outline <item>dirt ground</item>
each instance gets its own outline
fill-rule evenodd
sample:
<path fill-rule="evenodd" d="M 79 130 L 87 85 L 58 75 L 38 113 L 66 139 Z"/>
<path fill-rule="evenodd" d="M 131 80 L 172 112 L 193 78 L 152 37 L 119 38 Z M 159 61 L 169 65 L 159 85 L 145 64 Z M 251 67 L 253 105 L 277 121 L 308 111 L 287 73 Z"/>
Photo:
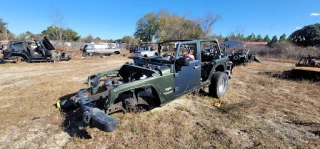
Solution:
<path fill-rule="evenodd" d="M 285 70 L 290 70 L 295 64 L 273 60 L 262 59 L 264 63 L 251 63 L 246 66 L 235 67 L 226 96 L 220 100 L 203 95 L 188 94 L 162 107 L 146 112 L 135 114 L 113 114 L 119 121 L 118 127 L 114 132 L 106 133 L 94 128 L 80 128 L 76 130 L 71 130 L 72 121 L 67 121 L 65 112 L 61 112 L 53 105 L 63 96 L 76 92 L 81 88 L 86 87 L 85 82 L 87 76 L 100 71 L 118 67 L 130 60 L 120 56 L 112 56 L 104 58 L 92 58 L 76 59 L 68 62 L 48 63 L 12 63 L 0 64 L 0 148 L 140 148 L 320 148 L 320 82 L 289 80 L 273 77 Z"/>

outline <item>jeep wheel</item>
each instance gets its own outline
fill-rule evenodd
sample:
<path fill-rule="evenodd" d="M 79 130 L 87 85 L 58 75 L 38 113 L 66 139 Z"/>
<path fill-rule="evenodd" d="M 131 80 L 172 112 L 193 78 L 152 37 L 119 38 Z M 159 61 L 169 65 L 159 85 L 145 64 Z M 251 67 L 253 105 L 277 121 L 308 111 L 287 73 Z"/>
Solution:
<path fill-rule="evenodd" d="M 0 64 L 3 64 L 7 62 L 2 58 L 0 58 Z"/>
<path fill-rule="evenodd" d="M 209 95 L 216 98 L 220 98 L 224 96 L 227 90 L 228 86 L 228 75 L 226 73 L 222 72 L 217 72 L 214 74 L 213 75 L 211 79 L 211 84 L 209 86 Z"/>
<path fill-rule="evenodd" d="M 14 57 L 9 57 L 9 60 L 11 60 L 15 63 L 28 62 L 26 61 L 25 61 L 23 57 L 17 56 L 12 56 Z"/>
<path fill-rule="evenodd" d="M 238 61 L 239 60 L 239 56 L 238 55 L 234 55 L 233 58 L 234 61 Z"/>
<path fill-rule="evenodd" d="M 149 105 L 146 100 L 140 97 L 137 98 L 139 99 L 133 98 L 129 98 L 124 100 L 123 103 L 125 111 L 126 112 L 132 112 L 136 113 L 139 112 L 143 112 L 149 110 Z"/>

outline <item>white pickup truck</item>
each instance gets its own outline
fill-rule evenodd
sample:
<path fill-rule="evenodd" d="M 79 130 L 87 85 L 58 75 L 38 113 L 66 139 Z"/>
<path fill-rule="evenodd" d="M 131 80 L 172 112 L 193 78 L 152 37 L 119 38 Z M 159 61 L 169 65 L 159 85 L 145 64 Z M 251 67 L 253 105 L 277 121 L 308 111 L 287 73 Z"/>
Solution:
<path fill-rule="evenodd" d="M 156 50 L 154 50 L 152 46 L 141 46 L 137 49 L 139 50 L 131 54 L 133 55 L 129 56 L 132 58 L 139 57 L 148 57 L 157 56 L 158 54 Z"/>
<path fill-rule="evenodd" d="M 98 44 L 89 43 L 85 44 L 85 45 L 83 49 L 81 49 L 83 53 L 83 56 L 94 55 L 107 55 L 116 54 L 120 54 L 120 50 L 122 49 L 118 48 L 111 48 L 108 43 Z"/>

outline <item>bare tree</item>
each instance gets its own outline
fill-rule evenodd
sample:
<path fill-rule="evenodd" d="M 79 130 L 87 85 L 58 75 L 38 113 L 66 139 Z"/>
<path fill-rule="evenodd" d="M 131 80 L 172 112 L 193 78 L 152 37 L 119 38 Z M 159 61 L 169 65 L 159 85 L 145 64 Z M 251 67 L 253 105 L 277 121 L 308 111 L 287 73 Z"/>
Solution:
<path fill-rule="evenodd" d="M 244 36 L 245 27 L 241 26 L 243 27 L 238 27 L 235 32 L 236 34 L 236 39 L 239 40 L 244 40 L 245 37 Z"/>
<path fill-rule="evenodd" d="M 94 41 L 94 37 L 90 34 L 86 37 L 85 42 L 93 42 Z"/>
<path fill-rule="evenodd" d="M 57 8 L 53 6 L 52 5 L 52 9 L 53 9 L 51 14 L 50 17 L 51 21 L 52 19 L 53 34 L 53 38 L 59 42 L 63 42 L 63 41 L 64 35 L 63 37 L 64 32 L 63 32 L 66 25 L 64 21 L 64 16 L 61 10 L 62 9 Z"/>
<path fill-rule="evenodd" d="M 210 37 L 211 35 L 213 25 L 217 22 L 223 18 L 218 14 L 214 15 L 213 14 L 209 12 L 207 13 L 206 14 L 204 18 L 198 18 L 199 21 L 202 29 L 204 33 L 204 37 Z"/>

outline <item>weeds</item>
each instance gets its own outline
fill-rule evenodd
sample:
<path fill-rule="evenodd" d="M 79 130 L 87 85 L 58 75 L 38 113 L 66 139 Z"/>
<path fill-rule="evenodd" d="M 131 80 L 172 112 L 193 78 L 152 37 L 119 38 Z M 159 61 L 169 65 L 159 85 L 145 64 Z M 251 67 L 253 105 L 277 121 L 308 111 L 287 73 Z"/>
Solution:
<path fill-rule="evenodd" d="M 0 148 L 50 148 L 54 147 L 77 148 L 212 148 L 318 148 L 320 144 L 319 132 L 320 128 L 320 105 L 319 96 L 320 88 L 319 83 L 304 81 L 287 80 L 275 78 L 260 72 L 280 72 L 291 68 L 293 63 L 280 62 L 275 59 L 269 62 L 266 58 L 264 63 L 251 63 L 244 67 L 235 67 L 229 85 L 226 95 L 221 99 L 217 99 L 204 95 L 186 95 L 163 106 L 150 111 L 135 114 L 129 113 L 125 114 L 119 113 L 111 115 L 119 120 L 118 128 L 114 132 L 106 133 L 94 128 L 68 131 L 74 123 L 66 121 L 66 115 L 62 115 L 53 105 L 62 97 L 78 91 L 79 88 L 87 86 L 84 83 L 88 75 L 104 70 L 117 67 L 129 60 L 119 55 L 115 55 L 107 58 L 89 57 L 80 60 L 76 59 L 66 63 L 6 64 L 0 68 L 0 103 L 1 120 L 0 131 Z M 23 82 L 20 80 L 28 80 Z"/>

